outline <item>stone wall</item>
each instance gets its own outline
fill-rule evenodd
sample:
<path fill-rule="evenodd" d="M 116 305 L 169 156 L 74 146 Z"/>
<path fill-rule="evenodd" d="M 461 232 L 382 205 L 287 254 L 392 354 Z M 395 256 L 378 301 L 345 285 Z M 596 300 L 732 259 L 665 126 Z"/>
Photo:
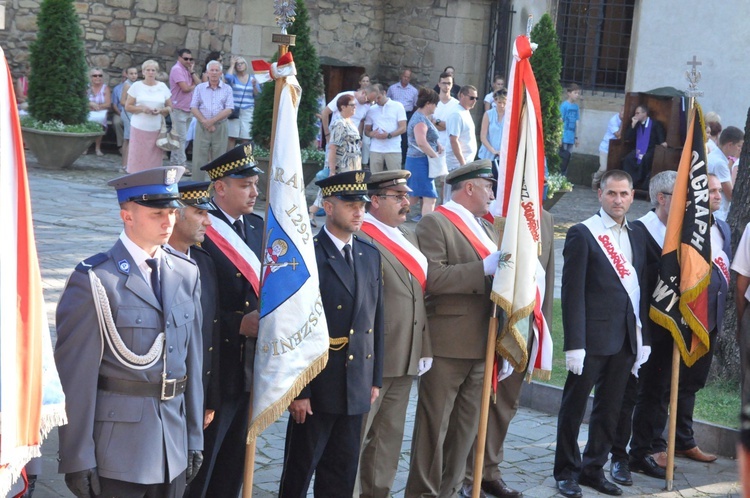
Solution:
<path fill-rule="evenodd" d="M 413 84 L 433 87 L 445 65 L 455 66 L 457 83 L 476 85 L 483 96 L 491 0 L 308 0 L 313 40 L 317 40 L 318 53 L 328 64 L 362 66 L 377 80 L 387 84 L 397 81 L 401 68 L 408 67 L 413 70 Z M 108 74 L 113 85 L 122 69 L 151 58 L 158 61 L 162 69 L 168 70 L 174 62 L 176 49 L 190 47 L 200 66 L 210 50 L 217 50 L 252 58 L 270 58 L 277 49 L 271 42 L 271 34 L 277 32 L 271 0 L 103 0 L 75 3 L 84 33 L 89 65 L 102 67 Z M 0 31 L 0 42 L 5 50 L 15 74 L 28 59 L 28 45 L 35 37 L 36 19 L 41 0 L 8 0 L 5 31 Z"/>
<path fill-rule="evenodd" d="M 434 86 L 444 66 L 453 65 L 456 70 L 456 81 L 462 84 L 473 84 L 483 91 L 484 73 L 486 65 L 486 47 L 489 34 L 490 0 L 339 0 L 335 1 L 321 0 L 310 6 L 313 29 L 319 45 L 319 53 L 336 65 L 363 66 L 373 78 L 387 84 L 397 81 L 401 68 L 410 67 L 413 73 L 412 82 L 416 85 Z"/>
<path fill-rule="evenodd" d="M 162 70 L 169 69 L 175 60 L 176 50 L 183 47 L 189 47 L 200 61 L 212 50 L 230 51 L 233 22 L 237 14 L 237 5 L 243 0 L 104 0 L 100 2 L 75 2 L 75 8 L 80 17 L 89 65 L 102 67 L 111 78 L 117 80 L 122 69 L 134 65 L 138 66 L 147 59 L 154 59 L 158 61 Z M 7 6 L 5 31 L 0 31 L 0 40 L 14 72 L 20 69 L 28 59 L 28 46 L 35 39 L 36 25 L 36 15 L 40 7 L 40 0 L 13 0 Z"/>

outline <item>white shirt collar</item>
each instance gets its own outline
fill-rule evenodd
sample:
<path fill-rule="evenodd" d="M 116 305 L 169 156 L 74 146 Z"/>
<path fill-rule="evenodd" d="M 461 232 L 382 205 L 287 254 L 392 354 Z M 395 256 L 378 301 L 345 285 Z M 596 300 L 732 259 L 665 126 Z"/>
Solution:
<path fill-rule="evenodd" d="M 238 217 L 240 218 L 235 218 L 231 216 L 225 211 L 221 208 L 219 206 L 219 210 L 222 212 L 229 222 L 230 225 L 233 225 L 235 221 L 240 220 L 242 220 L 242 216 Z"/>
<path fill-rule="evenodd" d="M 343 249 L 345 245 L 351 245 L 352 241 L 352 237 L 350 233 L 349 240 L 345 242 L 340 240 L 339 238 L 335 236 L 328 230 L 327 225 L 323 225 L 323 229 L 332 241 L 336 247 L 339 252 L 343 253 Z"/>
<path fill-rule="evenodd" d="M 620 225 L 606 213 L 602 207 L 599 212 L 602 220 L 602 222 L 607 229 L 611 229 L 616 226 Z M 626 217 L 625 217 L 621 228 L 629 228 L 628 222 Z"/>
<path fill-rule="evenodd" d="M 126 249 L 133 259 L 135 264 L 140 270 L 142 275 L 150 285 L 150 280 L 151 268 L 147 265 L 146 260 L 152 258 L 151 256 L 134 242 L 126 235 L 124 230 L 120 235 L 120 239 Z M 153 259 L 161 259 L 163 255 L 163 251 L 161 247 L 158 247 Z"/>

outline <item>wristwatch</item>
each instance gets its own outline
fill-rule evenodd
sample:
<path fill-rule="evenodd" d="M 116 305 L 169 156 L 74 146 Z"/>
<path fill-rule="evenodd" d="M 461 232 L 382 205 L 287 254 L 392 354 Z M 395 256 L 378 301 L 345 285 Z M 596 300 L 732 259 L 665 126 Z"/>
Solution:
<path fill-rule="evenodd" d="M 435 122 L 436 125 L 441 123 L 441 120 L 440 119 L 436 119 Z"/>
<path fill-rule="evenodd" d="M 388 139 L 391 139 L 392 138 L 392 134 L 390 133 L 388 133 L 387 136 Z"/>

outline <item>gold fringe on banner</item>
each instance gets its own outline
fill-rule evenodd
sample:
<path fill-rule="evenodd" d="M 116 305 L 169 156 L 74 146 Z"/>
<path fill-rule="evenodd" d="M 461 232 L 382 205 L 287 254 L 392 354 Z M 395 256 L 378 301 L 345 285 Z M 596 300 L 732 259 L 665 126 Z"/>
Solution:
<path fill-rule="evenodd" d="M 327 349 L 323 354 L 313 361 L 308 368 L 303 371 L 284 395 L 270 406 L 265 409 L 255 420 L 248 430 L 246 444 L 252 443 L 265 429 L 276 421 L 287 409 L 290 403 L 297 397 L 304 387 L 308 385 L 327 365 L 328 357 Z"/>

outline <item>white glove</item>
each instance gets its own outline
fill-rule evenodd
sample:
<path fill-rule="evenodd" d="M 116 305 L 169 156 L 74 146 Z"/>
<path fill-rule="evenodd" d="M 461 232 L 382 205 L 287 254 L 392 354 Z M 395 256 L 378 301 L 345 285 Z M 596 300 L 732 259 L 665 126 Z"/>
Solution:
<path fill-rule="evenodd" d="M 586 354 L 585 349 L 577 349 L 575 350 L 565 351 L 566 365 L 566 369 L 572 373 L 576 375 L 581 375 L 583 370 L 584 360 Z"/>
<path fill-rule="evenodd" d="M 512 374 L 514 370 L 509 363 L 504 357 L 502 363 L 498 369 L 498 382 L 502 381 L 508 377 Z"/>
<path fill-rule="evenodd" d="M 641 366 L 647 362 L 650 356 L 651 350 L 651 346 L 643 345 L 635 362 L 631 371 L 632 374 L 638 378 L 638 372 Z"/>
<path fill-rule="evenodd" d="M 498 266 L 499 259 L 501 252 L 499 251 L 495 251 L 483 259 L 484 271 L 485 276 L 494 276 L 497 270 Z"/>
<path fill-rule="evenodd" d="M 422 375 L 431 369 L 434 358 L 426 357 L 420 359 L 418 363 L 418 371 L 417 375 L 420 376 Z"/>

